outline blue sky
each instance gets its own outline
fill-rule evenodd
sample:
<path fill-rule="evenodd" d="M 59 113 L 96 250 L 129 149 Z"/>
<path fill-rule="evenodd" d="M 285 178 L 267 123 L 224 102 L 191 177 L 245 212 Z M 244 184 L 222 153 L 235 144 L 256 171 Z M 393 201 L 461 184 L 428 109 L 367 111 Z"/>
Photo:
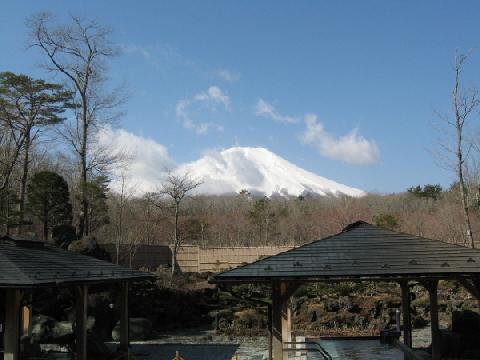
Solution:
<path fill-rule="evenodd" d="M 52 11 L 61 20 L 72 14 L 89 16 L 114 29 L 113 41 L 123 49 L 123 54 L 111 62 L 110 75 L 113 83 L 127 82 L 131 97 L 125 105 L 126 114 L 119 126 L 130 133 L 153 140 L 165 147 L 169 157 L 179 164 L 195 160 L 207 151 L 237 146 L 261 146 L 308 170 L 337 181 L 369 191 L 389 192 L 402 191 L 415 184 L 433 183 L 450 184 L 452 175 L 436 165 L 431 152 L 436 146 L 437 135 L 432 125 L 437 119 L 436 112 L 448 112 L 453 77 L 452 66 L 454 50 L 476 48 L 480 45 L 480 3 L 476 1 L 265 1 L 75 1 L 32 1 L 5 1 L 0 12 L 0 69 L 46 76 L 36 65 L 42 60 L 38 52 L 25 49 L 27 31 L 24 24 L 27 16 L 38 11 Z M 464 74 L 467 85 L 480 84 L 480 54 L 474 52 Z"/>

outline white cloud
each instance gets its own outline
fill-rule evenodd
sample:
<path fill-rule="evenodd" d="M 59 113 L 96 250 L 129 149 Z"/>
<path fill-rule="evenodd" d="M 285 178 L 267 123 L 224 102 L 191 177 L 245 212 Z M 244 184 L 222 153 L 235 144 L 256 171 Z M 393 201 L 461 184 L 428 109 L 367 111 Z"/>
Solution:
<path fill-rule="evenodd" d="M 210 86 L 207 90 L 207 91 L 196 94 L 193 99 L 199 101 L 216 104 L 223 104 L 226 109 L 228 109 L 230 105 L 230 100 L 228 96 L 222 92 L 222 91 L 219 87 L 215 86 Z"/>
<path fill-rule="evenodd" d="M 216 72 L 217 76 L 226 81 L 231 83 L 240 80 L 241 76 L 241 74 L 237 72 L 233 72 L 226 69 L 221 69 Z"/>
<path fill-rule="evenodd" d="M 184 128 L 195 131 L 199 135 L 205 135 L 212 129 L 221 132 L 225 129 L 221 125 L 211 122 L 198 122 L 194 121 L 191 115 L 192 112 L 204 108 L 212 112 L 216 112 L 219 107 L 230 111 L 230 98 L 217 86 L 210 86 L 207 90 L 196 94 L 192 98 L 179 100 L 176 105 L 176 115 L 178 119 L 182 121 Z"/>
<path fill-rule="evenodd" d="M 128 163 L 124 166 L 113 170 L 114 179 L 111 184 L 111 188 L 115 191 L 119 191 L 121 187 L 121 182 L 120 177 L 124 176 L 126 180 L 126 188 L 133 189 L 135 194 L 140 194 L 152 191 L 156 191 L 164 179 L 167 172 L 175 166 L 174 161 L 170 158 L 167 148 L 153 140 L 134 134 L 123 129 L 113 129 L 110 127 L 106 127 L 97 134 L 97 139 L 98 145 L 114 154 L 122 153 L 128 157 Z"/>
<path fill-rule="evenodd" d="M 314 114 L 307 114 L 305 117 L 306 128 L 302 135 L 302 142 L 315 146 L 322 155 L 326 157 L 343 161 L 347 163 L 358 165 L 369 165 L 378 161 L 379 157 L 379 149 L 374 141 L 365 139 L 364 137 L 358 134 L 358 130 L 354 129 L 346 135 L 340 137 L 336 137 L 326 131 L 322 123 L 317 121 L 317 116 Z"/>
<path fill-rule="evenodd" d="M 272 119 L 277 122 L 284 123 L 294 123 L 298 122 L 298 118 L 290 116 L 280 114 L 273 105 L 269 103 L 262 99 L 259 99 L 255 107 L 255 115 L 260 116 L 266 117 Z"/>
<path fill-rule="evenodd" d="M 132 44 L 129 44 L 125 45 L 121 45 L 121 49 L 124 53 L 131 54 L 138 54 L 142 57 L 147 61 L 151 61 L 152 59 L 151 47 L 149 46 L 136 45 Z"/>

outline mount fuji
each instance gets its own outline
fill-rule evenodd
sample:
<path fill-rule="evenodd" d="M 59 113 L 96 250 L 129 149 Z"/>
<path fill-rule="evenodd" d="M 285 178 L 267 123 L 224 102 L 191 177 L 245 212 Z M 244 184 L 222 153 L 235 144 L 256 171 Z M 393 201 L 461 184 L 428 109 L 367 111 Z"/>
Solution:
<path fill-rule="evenodd" d="M 246 190 L 255 195 L 276 196 L 274 195 L 287 196 L 312 195 L 321 196 L 343 196 L 360 197 L 366 195 L 364 191 L 338 183 L 303 169 L 295 165 L 264 148 L 234 147 L 218 152 L 210 152 L 198 160 L 181 166 L 174 172 L 188 174 L 193 178 L 203 182 L 196 190 L 196 194 L 218 195 L 236 193 Z"/>

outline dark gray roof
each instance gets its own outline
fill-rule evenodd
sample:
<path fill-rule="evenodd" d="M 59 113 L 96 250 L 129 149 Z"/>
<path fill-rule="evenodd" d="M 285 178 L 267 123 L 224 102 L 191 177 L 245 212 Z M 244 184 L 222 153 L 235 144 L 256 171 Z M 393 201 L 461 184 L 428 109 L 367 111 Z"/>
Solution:
<path fill-rule="evenodd" d="M 219 274 L 213 277 L 212 282 L 229 282 L 242 281 L 249 282 L 278 280 L 282 279 L 291 280 L 377 279 L 435 277 L 444 278 L 480 274 L 480 251 L 456 245 L 388 230 L 363 222 L 357 222 L 348 226 L 340 233 L 258 261 Z"/>
<path fill-rule="evenodd" d="M 0 287 L 30 287 L 100 282 L 112 282 L 124 280 L 137 280 L 153 277 L 151 274 L 133 270 L 91 257 L 60 249 L 38 241 L 18 240 L 3 236 L 0 240 Z"/>

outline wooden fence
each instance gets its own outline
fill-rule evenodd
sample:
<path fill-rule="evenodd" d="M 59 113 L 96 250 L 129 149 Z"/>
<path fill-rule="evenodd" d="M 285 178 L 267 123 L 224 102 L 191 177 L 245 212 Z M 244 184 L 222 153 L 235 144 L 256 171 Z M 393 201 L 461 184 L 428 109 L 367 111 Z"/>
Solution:
<path fill-rule="evenodd" d="M 182 272 L 217 272 L 236 267 L 248 263 L 292 249 L 292 246 L 275 246 L 253 247 L 214 247 L 204 248 L 194 245 L 183 245 L 179 250 L 177 256 L 177 265 Z M 171 248 L 165 245 L 141 245 L 134 249 L 122 246 L 121 250 L 120 263 L 129 266 L 131 263 L 134 268 L 145 268 L 154 270 L 161 266 L 171 265 Z M 115 259 L 115 246 L 111 244 L 104 245 L 106 250 L 110 253 L 113 260 Z"/>
<path fill-rule="evenodd" d="M 264 247 L 222 247 L 198 248 L 198 272 L 216 272 L 237 267 L 241 265 L 253 262 L 265 257 L 271 256 L 291 249 L 294 247 L 280 246 L 266 246 Z M 181 257 L 177 261 L 181 268 Z"/>

